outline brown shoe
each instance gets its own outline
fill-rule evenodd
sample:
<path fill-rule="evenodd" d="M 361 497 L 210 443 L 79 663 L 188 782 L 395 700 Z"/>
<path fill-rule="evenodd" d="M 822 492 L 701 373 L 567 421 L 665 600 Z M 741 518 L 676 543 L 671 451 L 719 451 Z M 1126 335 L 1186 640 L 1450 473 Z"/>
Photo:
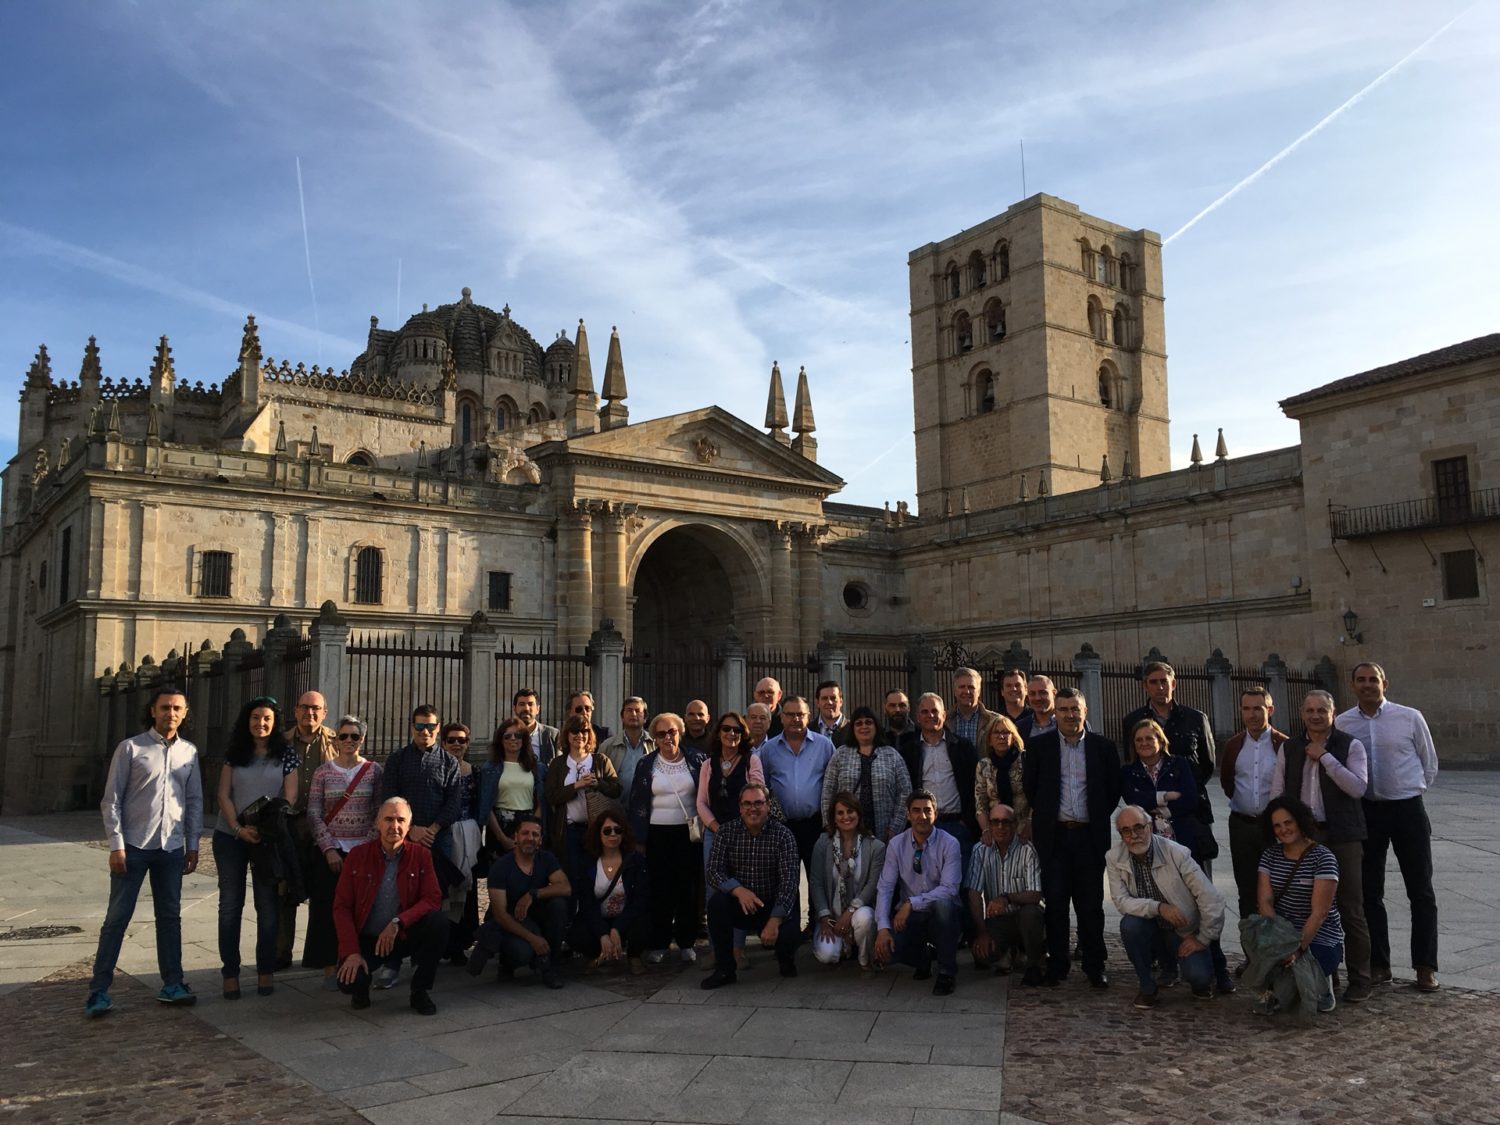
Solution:
<path fill-rule="evenodd" d="M 1159 1003 L 1159 993 L 1154 992 L 1149 994 L 1138 990 L 1131 1005 L 1137 1009 L 1148 1010 L 1156 1007 Z"/>
<path fill-rule="evenodd" d="M 1371 985 L 1351 981 L 1349 985 L 1344 992 L 1342 998 L 1346 1003 L 1358 1003 L 1368 999 L 1372 993 Z"/>
<path fill-rule="evenodd" d="M 1373 968 L 1371 974 L 1371 981 L 1373 985 L 1390 984 L 1393 979 L 1391 970 L 1388 966 L 1384 968 Z"/>
<path fill-rule="evenodd" d="M 1418 991 L 1430 993 L 1438 991 L 1441 987 L 1435 970 L 1428 968 L 1418 968 L 1416 986 Z"/>

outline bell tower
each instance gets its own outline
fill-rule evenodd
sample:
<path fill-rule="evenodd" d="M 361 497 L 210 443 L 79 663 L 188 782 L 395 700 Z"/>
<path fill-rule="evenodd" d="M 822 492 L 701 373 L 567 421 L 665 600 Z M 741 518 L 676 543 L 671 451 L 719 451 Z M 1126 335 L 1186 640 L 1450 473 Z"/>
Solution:
<path fill-rule="evenodd" d="M 1148 230 L 1133 230 L 1084 214 L 1075 204 L 1040 193 L 959 234 L 912 251 L 909 261 L 918 504 L 923 516 L 991 509 L 1043 494 L 1058 494 L 1097 486 L 1106 457 L 1112 477 L 1153 475 L 1170 468 L 1160 236 Z"/>

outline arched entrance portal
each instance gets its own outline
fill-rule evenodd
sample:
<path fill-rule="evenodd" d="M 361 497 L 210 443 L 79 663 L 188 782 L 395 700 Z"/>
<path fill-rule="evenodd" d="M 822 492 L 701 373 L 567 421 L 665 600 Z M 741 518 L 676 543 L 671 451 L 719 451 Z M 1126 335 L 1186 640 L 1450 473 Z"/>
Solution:
<path fill-rule="evenodd" d="M 633 587 L 634 606 L 627 674 L 629 692 L 646 697 L 653 711 L 681 709 L 691 698 L 702 697 L 713 703 L 717 677 L 711 652 L 732 625 L 743 636 L 758 632 L 755 619 L 760 607 L 754 570 L 740 545 L 720 530 L 699 525 L 679 527 L 667 531 L 649 545 L 637 568 Z"/>

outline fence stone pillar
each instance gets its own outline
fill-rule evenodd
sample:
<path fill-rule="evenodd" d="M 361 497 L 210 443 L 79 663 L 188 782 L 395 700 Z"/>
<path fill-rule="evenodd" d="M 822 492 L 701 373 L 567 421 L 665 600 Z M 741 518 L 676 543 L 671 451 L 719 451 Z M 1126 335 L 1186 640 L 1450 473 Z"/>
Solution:
<path fill-rule="evenodd" d="M 1278 653 L 1271 653 L 1263 664 L 1261 670 L 1265 685 L 1270 692 L 1276 712 L 1287 717 L 1282 721 L 1289 724 L 1291 712 L 1289 706 L 1287 674 L 1287 666 Z"/>
<path fill-rule="evenodd" d="M 616 630 L 613 618 L 603 618 L 599 628 L 589 638 L 587 653 L 589 664 L 590 690 L 594 698 L 596 717 L 608 717 L 617 722 L 625 698 L 624 683 L 624 664 L 625 644 L 623 636 Z"/>
<path fill-rule="evenodd" d="M 96 681 L 97 700 L 96 717 L 96 734 L 94 742 L 96 753 L 92 779 L 91 799 L 102 797 L 108 766 L 115 747 L 122 738 L 112 725 L 114 682 L 113 668 L 106 667 Z"/>
<path fill-rule="evenodd" d="M 461 690 L 462 713 L 473 732 L 473 741 L 487 740 L 496 727 L 495 674 L 495 657 L 498 647 L 498 633 L 483 611 L 476 611 L 461 633 L 460 642 L 463 659 Z"/>
<path fill-rule="evenodd" d="M 249 643 L 243 629 L 237 627 L 231 631 L 230 640 L 224 644 L 222 658 L 225 663 L 224 685 L 225 689 L 225 708 L 224 712 L 226 727 L 233 723 L 246 698 L 243 693 L 243 677 L 239 673 L 240 666 L 254 650 L 254 646 Z"/>
<path fill-rule="evenodd" d="M 347 621 L 339 614 L 335 603 L 331 599 L 322 603 L 318 616 L 310 625 L 311 686 L 325 697 L 329 725 L 335 724 L 346 710 L 347 686 L 346 682 L 347 650 L 350 630 Z"/>
<path fill-rule="evenodd" d="M 285 612 L 275 615 L 272 627 L 263 638 L 261 647 L 264 658 L 264 686 L 266 693 L 278 699 L 284 717 L 294 717 L 296 700 L 282 697 L 291 694 L 282 687 L 287 683 L 286 666 L 288 652 L 293 642 L 300 638 L 300 628 L 292 624 Z"/>
<path fill-rule="evenodd" d="M 1003 655 L 1001 660 L 1002 670 L 1013 668 L 1021 670 L 1029 675 L 1032 667 L 1032 658 L 1029 650 L 1023 647 L 1019 640 L 1013 640 Z"/>
<path fill-rule="evenodd" d="M 136 717 L 131 711 L 134 695 L 135 677 L 133 669 L 128 659 L 122 661 L 114 677 L 111 705 L 111 725 L 116 734 L 116 741 L 122 741 L 138 732 Z"/>
<path fill-rule="evenodd" d="M 1334 696 L 1337 701 L 1339 697 L 1340 677 L 1337 669 L 1330 657 L 1325 654 L 1319 660 L 1313 670 L 1313 675 L 1319 686 Z"/>
<path fill-rule="evenodd" d="M 738 711 L 746 707 L 751 698 L 747 678 L 747 649 L 737 631 L 732 626 L 727 629 L 723 639 L 716 648 L 714 654 L 718 663 L 718 669 L 716 714 L 732 709 Z"/>
<path fill-rule="evenodd" d="M 936 670 L 937 652 L 935 648 L 926 642 L 925 638 L 918 637 L 906 652 L 908 665 L 912 669 L 908 693 L 914 708 L 916 700 L 922 693 L 936 690 L 937 674 Z"/>
<path fill-rule="evenodd" d="M 832 680 L 840 685 L 841 693 L 847 694 L 846 689 L 848 651 L 825 640 L 819 643 L 816 650 L 820 681 Z"/>
<path fill-rule="evenodd" d="M 1234 733 L 1238 726 L 1238 706 L 1232 682 L 1232 664 L 1220 650 L 1215 648 L 1205 666 L 1211 678 L 1210 687 L 1210 722 L 1216 738 L 1221 741 Z"/>
<path fill-rule="evenodd" d="M 1078 686 L 1091 711 L 1097 709 L 1101 711 L 1096 723 L 1102 720 L 1103 695 L 1102 686 L 1102 659 L 1090 643 L 1085 642 L 1078 653 L 1072 658 L 1072 664 L 1079 681 Z"/>

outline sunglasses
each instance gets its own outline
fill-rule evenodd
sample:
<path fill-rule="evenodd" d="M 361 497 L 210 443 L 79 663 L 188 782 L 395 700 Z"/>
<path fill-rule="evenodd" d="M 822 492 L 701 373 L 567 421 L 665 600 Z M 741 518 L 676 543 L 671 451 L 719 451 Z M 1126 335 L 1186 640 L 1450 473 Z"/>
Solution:
<path fill-rule="evenodd" d="M 466 745 L 470 742 L 469 738 L 462 736 L 450 736 L 445 739 L 445 743 L 451 745 Z"/>
<path fill-rule="evenodd" d="M 502 740 L 521 740 L 526 737 L 525 733 L 517 730 L 511 730 L 506 732 L 502 736 Z"/>
<path fill-rule="evenodd" d="M 718 728 L 719 734 L 731 734 L 737 737 L 742 737 L 746 733 L 742 728 L 731 726 L 722 726 Z"/>
<path fill-rule="evenodd" d="M 912 860 L 912 866 L 915 874 L 923 874 L 923 862 L 924 848 L 916 848 L 913 853 Z"/>
<path fill-rule="evenodd" d="M 617 826 L 606 826 L 601 829 L 601 836 L 623 836 L 623 829 Z"/>
<path fill-rule="evenodd" d="M 354 742 L 358 742 L 363 738 L 363 734 L 355 733 L 340 732 L 335 736 L 339 741 Z"/>
<path fill-rule="evenodd" d="M 413 729 L 420 732 L 429 732 L 438 730 L 440 724 L 436 722 L 427 722 L 427 723 L 413 722 Z"/>
<path fill-rule="evenodd" d="M 679 732 L 674 728 L 667 728 L 652 732 L 653 739 L 658 740 L 677 740 L 679 737 Z"/>

